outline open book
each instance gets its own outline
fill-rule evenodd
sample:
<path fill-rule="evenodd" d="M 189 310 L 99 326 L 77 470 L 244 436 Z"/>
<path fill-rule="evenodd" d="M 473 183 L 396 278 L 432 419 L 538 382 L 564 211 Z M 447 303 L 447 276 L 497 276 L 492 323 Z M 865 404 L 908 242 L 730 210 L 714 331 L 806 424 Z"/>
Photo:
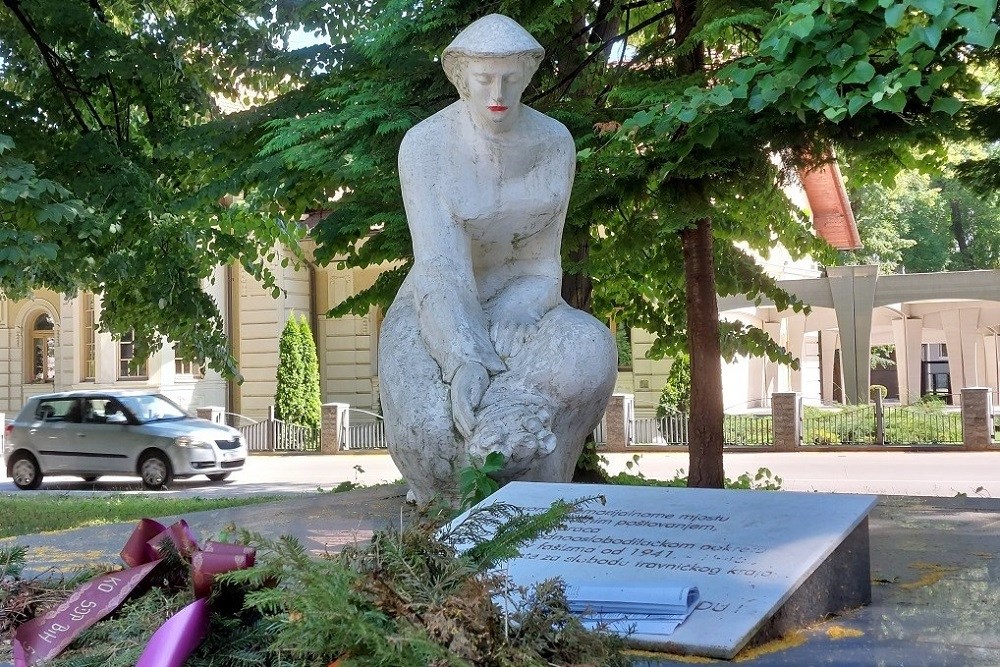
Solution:
<path fill-rule="evenodd" d="M 670 635 L 690 615 L 699 599 L 699 590 L 694 586 L 647 585 L 606 585 L 588 584 L 568 587 L 567 592 L 569 611 L 579 615 L 585 626 L 592 628 L 602 626 L 615 634 Z"/>

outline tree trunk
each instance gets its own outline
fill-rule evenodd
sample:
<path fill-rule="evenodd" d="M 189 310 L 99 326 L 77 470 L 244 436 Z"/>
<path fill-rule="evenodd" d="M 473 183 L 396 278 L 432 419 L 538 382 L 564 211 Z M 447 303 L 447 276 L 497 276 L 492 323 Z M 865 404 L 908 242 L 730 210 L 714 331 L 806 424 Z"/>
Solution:
<path fill-rule="evenodd" d="M 721 351 L 713 249 L 712 222 L 710 218 L 702 218 L 694 228 L 685 229 L 681 234 L 684 263 L 688 341 L 690 360 L 691 386 L 689 425 L 689 468 L 688 487 L 722 488 L 724 484 L 723 453 L 723 409 L 721 374 Z"/>
<path fill-rule="evenodd" d="M 561 293 L 564 300 L 571 306 L 589 313 L 592 305 L 592 282 L 590 277 L 586 272 L 582 271 L 571 273 L 564 271 Z M 589 243 L 585 240 L 568 254 L 568 259 L 573 263 L 583 262 L 587 259 L 589 252 Z"/>
<path fill-rule="evenodd" d="M 690 360 L 689 470 L 688 487 L 722 488 L 724 484 L 723 451 L 723 407 L 721 373 L 721 347 L 713 252 L 712 219 L 707 217 L 698 221 L 695 227 L 681 231 L 684 266 L 688 345 Z M 696 25 L 698 0 L 673 0 L 676 45 L 683 44 Z M 686 49 L 676 62 L 677 73 L 682 76 L 705 70 L 704 45 L 699 43 Z M 703 187 L 698 183 L 692 183 L 695 188 Z"/>
<path fill-rule="evenodd" d="M 966 270 L 974 268 L 971 255 L 969 251 L 966 232 L 964 222 L 964 212 L 960 200 L 956 198 L 952 198 L 949 202 L 951 217 L 951 229 L 953 237 L 957 244 L 963 263 L 961 268 Z"/>

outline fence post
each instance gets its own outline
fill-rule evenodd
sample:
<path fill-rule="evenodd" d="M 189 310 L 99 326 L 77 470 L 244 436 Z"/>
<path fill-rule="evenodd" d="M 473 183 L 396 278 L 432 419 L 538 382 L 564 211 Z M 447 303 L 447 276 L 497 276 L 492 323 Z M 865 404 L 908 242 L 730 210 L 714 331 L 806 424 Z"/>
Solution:
<path fill-rule="evenodd" d="M 328 403 L 322 405 L 322 410 L 320 440 L 320 454 L 337 454 L 348 450 L 350 442 L 342 442 L 341 434 L 346 433 L 349 425 L 349 413 L 350 405 L 345 403 Z"/>
<path fill-rule="evenodd" d="M 885 422 L 883 398 L 883 389 L 882 385 L 872 385 L 870 388 L 870 393 L 874 390 L 875 428 L 875 446 L 885 446 Z"/>
<path fill-rule="evenodd" d="M 218 423 L 224 423 L 225 408 L 221 406 L 205 406 L 194 409 L 198 418 L 204 419 Z"/>
<path fill-rule="evenodd" d="M 631 408 L 634 397 L 629 394 L 614 393 L 610 400 L 605 415 L 605 452 L 625 452 L 630 440 L 631 426 Z"/>
<path fill-rule="evenodd" d="M 796 451 L 801 443 L 801 401 L 798 392 L 774 392 L 771 400 L 773 437 L 775 451 L 786 452 Z"/>
<path fill-rule="evenodd" d="M 992 441 L 993 429 L 991 389 L 982 387 L 961 389 L 961 405 L 963 436 L 963 445 L 966 450 L 976 450 L 980 451 L 988 449 Z"/>

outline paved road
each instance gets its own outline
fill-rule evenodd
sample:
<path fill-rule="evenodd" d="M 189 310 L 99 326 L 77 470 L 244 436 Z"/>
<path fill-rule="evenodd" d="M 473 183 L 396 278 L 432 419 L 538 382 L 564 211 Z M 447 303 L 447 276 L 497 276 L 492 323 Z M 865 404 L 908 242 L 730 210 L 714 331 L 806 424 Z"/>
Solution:
<path fill-rule="evenodd" d="M 985 452 L 863 452 L 727 453 L 724 460 L 729 478 L 764 467 L 783 479 L 782 488 L 788 490 L 848 492 L 901 495 L 953 497 L 959 495 L 1000 498 L 1000 450 Z M 212 483 L 203 477 L 175 481 L 164 494 L 174 496 L 228 496 L 255 493 L 299 493 L 330 489 L 345 481 L 368 485 L 401 480 L 401 475 L 389 457 L 383 454 L 325 456 L 313 455 L 251 456 L 245 469 L 224 483 Z M 139 493 L 143 490 L 137 479 L 108 477 L 91 484 L 69 477 L 47 477 L 40 493 L 62 492 L 83 493 Z M 688 469 L 687 455 L 683 453 L 643 453 L 632 469 L 650 478 L 673 478 L 679 469 Z M 607 455 L 612 474 L 624 469 L 633 456 L 623 454 Z M 9 478 L 0 483 L 0 493 L 18 492 Z"/>

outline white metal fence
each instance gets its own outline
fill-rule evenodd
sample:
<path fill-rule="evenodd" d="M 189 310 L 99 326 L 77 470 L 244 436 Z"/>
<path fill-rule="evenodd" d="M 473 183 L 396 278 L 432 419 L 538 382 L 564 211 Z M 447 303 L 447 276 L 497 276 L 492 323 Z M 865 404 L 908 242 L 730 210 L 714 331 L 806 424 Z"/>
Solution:
<path fill-rule="evenodd" d="M 311 451 L 318 451 L 320 442 L 320 431 L 310 427 L 287 423 L 281 420 L 269 419 L 263 421 L 239 427 L 249 451 L 272 451 L 276 452 Z"/>

